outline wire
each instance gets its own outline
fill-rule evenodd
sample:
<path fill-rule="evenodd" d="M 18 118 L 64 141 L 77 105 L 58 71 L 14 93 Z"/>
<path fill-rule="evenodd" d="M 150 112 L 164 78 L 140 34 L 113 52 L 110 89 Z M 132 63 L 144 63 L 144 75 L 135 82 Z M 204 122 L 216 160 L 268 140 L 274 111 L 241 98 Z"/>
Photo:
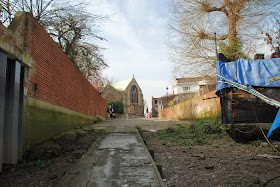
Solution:
<path fill-rule="evenodd" d="M 280 106 L 280 102 L 273 99 L 271 99 L 264 95 L 260 93 L 250 86 L 243 85 L 239 83 L 231 81 L 228 79 L 219 74 L 215 74 L 217 75 L 217 77 L 221 78 L 224 82 L 225 83 L 238 88 L 239 89 L 247 92 L 250 93 L 255 96 L 259 98 L 265 102 L 273 106 L 276 106 L 278 109 Z"/>
<path fill-rule="evenodd" d="M 235 129 L 240 132 L 246 134 L 252 133 L 254 131 L 259 127 L 257 125 L 253 130 L 246 132 L 243 131 L 239 129 L 235 126 L 234 127 Z"/>
<path fill-rule="evenodd" d="M 263 135 L 268 143 L 274 150 L 280 154 L 280 150 L 279 152 L 271 143 L 266 136 L 262 128 L 259 124 L 259 121 L 255 110 L 253 105 L 252 100 L 250 101 L 252 108 L 252 109 L 256 118 L 257 123 L 256 128 L 259 127 Z"/>
<path fill-rule="evenodd" d="M 239 89 L 247 92 L 250 93 L 255 96 L 259 98 L 265 102 L 273 106 L 276 106 L 278 109 L 280 106 L 280 102 L 273 99 L 271 99 L 264 95 L 260 93 L 250 86 L 248 87 L 244 85 L 240 84 L 236 82 L 231 81 L 219 74 L 215 74 L 225 82 L 223 83 L 226 83 L 233 86 L 238 88 Z M 256 114 L 256 111 L 254 110 L 252 100 L 251 103 L 252 109 L 256 118 L 257 122 L 256 128 L 251 131 L 246 132 L 242 131 L 239 129 L 235 127 L 235 129 L 242 133 L 250 133 L 257 129 L 259 127 L 263 135 L 268 143 L 274 150 L 280 154 L 280 150 L 279 152 L 271 143 L 267 138 L 262 128 L 259 124 L 259 122 L 258 118 Z"/>
<path fill-rule="evenodd" d="M 268 143 L 275 151 L 279 153 L 280 156 L 280 151 L 277 150 L 271 143 L 267 138 L 265 134 L 264 133 L 263 128 L 262 130 L 261 126 L 257 125 L 259 126 L 261 130 L 263 135 Z"/>

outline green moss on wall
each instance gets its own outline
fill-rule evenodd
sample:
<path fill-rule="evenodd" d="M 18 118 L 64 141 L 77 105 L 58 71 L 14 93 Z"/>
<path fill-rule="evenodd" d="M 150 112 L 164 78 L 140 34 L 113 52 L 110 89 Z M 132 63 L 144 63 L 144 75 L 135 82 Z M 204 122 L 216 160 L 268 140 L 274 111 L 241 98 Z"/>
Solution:
<path fill-rule="evenodd" d="M 35 145 L 47 140 L 54 136 L 66 131 L 70 130 L 74 128 L 95 123 L 96 118 L 79 113 L 60 107 L 33 98 L 27 97 L 24 102 L 24 129 L 23 133 L 24 137 L 24 150 L 29 149 Z"/>

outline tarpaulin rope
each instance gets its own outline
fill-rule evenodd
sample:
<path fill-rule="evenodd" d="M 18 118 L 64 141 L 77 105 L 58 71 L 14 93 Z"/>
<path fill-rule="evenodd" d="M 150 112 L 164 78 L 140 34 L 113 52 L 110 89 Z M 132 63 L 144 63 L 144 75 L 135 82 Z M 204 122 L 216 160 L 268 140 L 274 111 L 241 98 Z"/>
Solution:
<path fill-rule="evenodd" d="M 250 93 L 255 96 L 259 98 L 268 104 L 269 104 L 278 108 L 280 108 L 280 102 L 273 99 L 269 98 L 266 96 L 262 94 L 256 90 L 250 85 L 248 86 L 240 84 L 241 83 L 234 82 L 226 78 L 219 74 L 215 74 L 218 75 L 216 76 L 223 80 L 223 83 L 225 83 L 235 87 L 239 89 L 247 92 Z"/>
<path fill-rule="evenodd" d="M 239 89 L 247 92 L 250 93 L 255 96 L 259 98 L 265 102 L 269 104 L 278 108 L 280 107 L 280 102 L 273 99 L 269 98 L 266 96 L 262 94 L 257 91 L 251 86 L 249 85 L 250 86 L 243 85 L 239 83 L 231 81 L 228 79 L 219 74 L 215 74 L 218 75 L 216 76 L 223 80 L 223 83 L 225 83 L 235 87 Z M 271 135 L 272 131 L 279 127 L 280 127 L 280 110 L 279 110 L 273 123 L 266 137 L 267 138 L 269 138 Z"/>

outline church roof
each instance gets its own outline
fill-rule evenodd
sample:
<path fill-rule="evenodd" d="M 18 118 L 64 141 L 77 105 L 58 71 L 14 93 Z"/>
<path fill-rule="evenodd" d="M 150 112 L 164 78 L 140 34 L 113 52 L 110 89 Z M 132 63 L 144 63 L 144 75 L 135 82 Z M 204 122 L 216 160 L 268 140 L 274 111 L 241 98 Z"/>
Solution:
<path fill-rule="evenodd" d="M 113 83 L 110 85 L 113 86 L 116 90 L 121 91 L 125 91 L 127 87 L 130 83 L 132 80 L 133 79 L 128 79 L 130 80 L 126 80 Z"/>

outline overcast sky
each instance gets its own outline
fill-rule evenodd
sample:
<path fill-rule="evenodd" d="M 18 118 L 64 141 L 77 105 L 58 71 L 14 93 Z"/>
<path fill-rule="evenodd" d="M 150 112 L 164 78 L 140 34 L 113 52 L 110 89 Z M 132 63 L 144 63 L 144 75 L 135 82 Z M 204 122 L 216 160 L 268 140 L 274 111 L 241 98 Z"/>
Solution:
<path fill-rule="evenodd" d="M 149 108 L 151 107 L 151 96 L 158 97 L 166 95 L 166 87 L 169 86 L 169 92 L 172 93 L 172 65 L 168 60 L 168 51 L 165 43 L 166 41 L 168 31 L 167 24 L 169 13 L 169 0 L 104 0 L 103 3 L 99 7 L 103 14 L 107 14 L 111 15 L 110 20 L 103 24 L 102 29 L 104 36 L 108 40 L 105 44 L 106 49 L 104 54 L 109 66 L 109 68 L 103 73 L 114 81 L 120 81 L 130 79 L 134 76 L 139 85 L 142 90 L 145 99 Z"/>

